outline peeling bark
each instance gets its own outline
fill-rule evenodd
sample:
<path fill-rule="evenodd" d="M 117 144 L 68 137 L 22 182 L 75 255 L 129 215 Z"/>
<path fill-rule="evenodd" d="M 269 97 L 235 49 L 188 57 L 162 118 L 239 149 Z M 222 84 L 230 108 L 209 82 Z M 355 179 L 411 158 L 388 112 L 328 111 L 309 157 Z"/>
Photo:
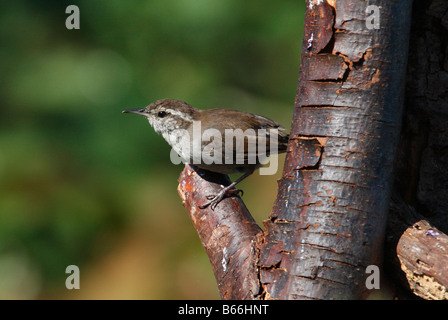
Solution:
<path fill-rule="evenodd" d="M 380 265 L 394 159 L 400 127 L 410 11 L 410 3 L 405 1 L 375 1 L 381 8 L 381 30 L 367 29 L 365 25 L 365 8 L 356 1 L 334 1 L 334 7 L 323 1 L 309 1 L 306 16 L 301 68 L 289 149 L 274 209 L 265 224 L 265 243 L 260 252 L 261 282 L 272 299 L 361 299 L 365 293 L 365 268 L 371 264 Z M 333 30 L 315 27 L 334 20 Z"/>
<path fill-rule="evenodd" d="M 421 220 L 406 230 L 401 237 L 397 247 L 397 254 L 401 264 L 401 268 L 405 274 L 411 289 L 415 294 L 425 299 L 448 300 L 448 236 L 427 222 L 428 221 Z"/>
<path fill-rule="evenodd" d="M 239 196 L 231 197 L 221 202 L 214 211 L 209 206 L 205 209 L 199 209 L 199 205 L 203 204 L 206 200 L 206 195 L 218 193 L 223 185 L 229 185 L 230 181 L 227 176 L 196 169 L 187 164 L 179 179 L 178 191 L 184 205 L 189 213 L 190 217 L 209 258 L 214 271 L 220 294 L 222 299 L 253 299 L 259 292 L 259 281 L 255 263 L 257 259 L 258 250 L 256 245 L 257 235 L 261 230 L 252 217 Z"/>

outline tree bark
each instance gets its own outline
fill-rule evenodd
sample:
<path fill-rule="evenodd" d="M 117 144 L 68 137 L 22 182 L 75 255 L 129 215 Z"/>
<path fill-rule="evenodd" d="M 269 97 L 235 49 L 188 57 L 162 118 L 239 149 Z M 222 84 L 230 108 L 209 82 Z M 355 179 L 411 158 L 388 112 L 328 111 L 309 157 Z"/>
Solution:
<path fill-rule="evenodd" d="M 207 182 L 187 166 L 182 173 L 178 190 L 210 259 L 222 298 L 267 299 L 358 299 L 366 296 L 366 267 L 372 264 L 380 265 L 392 180 L 392 176 L 401 123 L 410 21 L 411 2 L 407 0 L 379 0 L 368 2 L 380 8 L 380 29 L 367 29 L 366 22 L 370 13 L 366 13 L 366 3 L 352 0 L 308 0 L 307 6 L 300 73 L 288 151 L 275 205 L 261 233 L 238 197 L 226 198 L 214 209 L 199 210 L 198 206 L 208 194 L 216 192 L 219 185 Z"/>
<path fill-rule="evenodd" d="M 366 24 L 366 8 L 357 1 L 338 1 L 334 2 L 334 8 L 325 2 L 309 1 L 306 16 L 301 69 L 291 134 L 290 152 L 287 156 L 283 176 L 280 181 L 277 200 L 269 220 L 265 222 L 266 244 L 261 250 L 261 281 L 271 297 L 281 299 L 362 299 L 366 293 L 365 279 L 367 265 L 381 265 L 382 249 L 391 185 L 392 172 L 400 129 L 410 18 L 410 1 L 375 1 L 370 3 L 380 7 L 380 29 L 367 29 Z M 333 20 L 334 24 L 332 30 L 320 28 Z"/>
<path fill-rule="evenodd" d="M 443 233 L 425 220 L 421 220 L 406 230 L 401 237 L 397 247 L 397 254 L 401 264 L 401 267 L 405 274 L 408 282 L 413 293 L 425 299 L 448 300 L 448 236 Z"/>
<path fill-rule="evenodd" d="M 426 299 L 446 299 L 446 270 L 442 267 L 448 264 L 448 252 L 440 249 L 443 245 L 448 231 L 448 171 L 446 167 L 448 155 L 448 2 L 444 0 L 414 0 L 406 88 L 406 102 L 394 186 L 396 196 L 392 199 L 386 248 L 387 254 L 387 268 L 392 277 L 405 288 Z M 430 225 L 440 236 L 430 238 L 431 233 L 425 234 Z M 437 284 L 441 284 L 436 291 L 432 290 Z M 400 261 L 396 258 L 398 250 Z M 424 261 L 426 267 L 421 266 Z M 407 270 L 404 274 L 401 269 Z"/>
<path fill-rule="evenodd" d="M 220 203 L 216 210 L 212 210 L 209 205 L 206 209 L 199 209 L 200 205 L 206 202 L 205 195 L 210 194 L 217 194 L 223 186 L 230 184 L 230 180 L 225 176 L 205 171 L 186 165 L 179 179 L 178 191 L 189 214 L 194 226 L 197 231 L 202 244 L 207 253 L 214 272 L 221 298 L 226 299 L 253 299 L 259 292 L 259 282 L 256 268 L 257 254 L 257 236 L 261 231 L 239 196 L 231 197 Z"/>
<path fill-rule="evenodd" d="M 387 229 L 385 257 L 385 269 L 389 279 L 393 280 L 397 299 L 415 299 L 419 297 L 426 299 L 448 299 L 446 283 L 448 278 L 446 266 L 448 266 L 448 249 L 447 242 L 448 236 L 432 225 L 410 205 L 405 202 L 402 197 L 395 192 L 391 199 Z"/>
<path fill-rule="evenodd" d="M 444 0 L 415 0 L 414 4 L 406 90 L 406 103 L 397 169 L 397 173 L 395 177 L 395 189 L 407 203 L 413 206 L 424 216 L 431 217 L 431 221 L 444 232 L 448 232 L 448 171 L 446 167 L 448 156 L 448 2 Z"/>

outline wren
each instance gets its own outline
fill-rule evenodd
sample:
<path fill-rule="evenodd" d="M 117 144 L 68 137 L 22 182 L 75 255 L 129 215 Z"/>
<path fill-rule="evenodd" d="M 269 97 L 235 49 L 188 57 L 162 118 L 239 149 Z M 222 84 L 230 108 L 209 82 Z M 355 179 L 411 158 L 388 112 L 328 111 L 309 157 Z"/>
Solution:
<path fill-rule="evenodd" d="M 224 197 L 243 191 L 235 188 L 237 184 L 250 175 L 264 164 L 269 156 L 286 152 L 289 135 L 285 132 L 285 128 L 271 119 L 255 114 L 229 109 L 211 109 L 205 110 L 197 109 L 182 101 L 171 99 L 164 99 L 153 102 L 145 108 L 125 110 L 122 113 L 131 113 L 144 116 L 156 132 L 162 135 L 180 158 L 182 162 L 192 164 L 201 169 L 223 174 L 242 173 L 241 177 L 222 189 L 218 194 L 206 196 L 208 202 L 198 206 L 202 209 L 210 205 L 213 210 Z"/>

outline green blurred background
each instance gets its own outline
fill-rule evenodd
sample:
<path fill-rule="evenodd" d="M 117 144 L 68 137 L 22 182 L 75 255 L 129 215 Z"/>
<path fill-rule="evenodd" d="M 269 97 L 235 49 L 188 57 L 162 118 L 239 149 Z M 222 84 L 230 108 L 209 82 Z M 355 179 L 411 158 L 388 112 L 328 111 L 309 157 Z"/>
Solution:
<path fill-rule="evenodd" d="M 0 299 L 218 299 L 219 295 L 208 259 L 177 193 L 177 180 L 183 166 L 171 165 L 168 146 L 141 117 L 121 114 L 122 109 L 142 107 L 159 98 L 178 98 L 200 108 L 224 107 L 262 114 L 290 127 L 297 80 L 305 1 L 231 0 L 61 1 L 20 0 L 0 2 Z M 281 157 L 279 173 L 275 177 L 256 174 L 242 183 L 245 203 L 259 224 L 268 216 L 273 203 L 284 157 Z M 67 290 L 65 269 L 68 265 L 77 265 L 81 271 L 81 290 Z M 71 4 L 78 5 L 81 17 L 80 30 L 67 30 L 65 8 Z"/>

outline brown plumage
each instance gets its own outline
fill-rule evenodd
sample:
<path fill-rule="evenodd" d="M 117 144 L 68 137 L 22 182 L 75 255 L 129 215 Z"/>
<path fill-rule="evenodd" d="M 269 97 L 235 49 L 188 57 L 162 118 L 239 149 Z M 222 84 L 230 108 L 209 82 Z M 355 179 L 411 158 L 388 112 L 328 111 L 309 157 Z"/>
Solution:
<path fill-rule="evenodd" d="M 263 116 L 230 109 L 211 109 L 203 110 L 197 109 L 182 101 L 170 99 L 163 99 L 155 102 L 142 109 L 125 110 L 126 113 L 135 113 L 145 116 L 156 132 L 162 135 L 165 139 L 181 157 L 184 162 L 191 163 L 200 168 L 218 173 L 227 174 L 241 172 L 243 176 L 227 187 L 210 201 L 201 207 L 205 207 L 211 204 L 213 209 L 226 194 L 235 192 L 234 186 L 262 165 L 268 156 L 286 151 L 289 135 L 285 132 L 285 128 L 276 122 Z M 195 144 L 201 147 L 195 149 Z"/>

